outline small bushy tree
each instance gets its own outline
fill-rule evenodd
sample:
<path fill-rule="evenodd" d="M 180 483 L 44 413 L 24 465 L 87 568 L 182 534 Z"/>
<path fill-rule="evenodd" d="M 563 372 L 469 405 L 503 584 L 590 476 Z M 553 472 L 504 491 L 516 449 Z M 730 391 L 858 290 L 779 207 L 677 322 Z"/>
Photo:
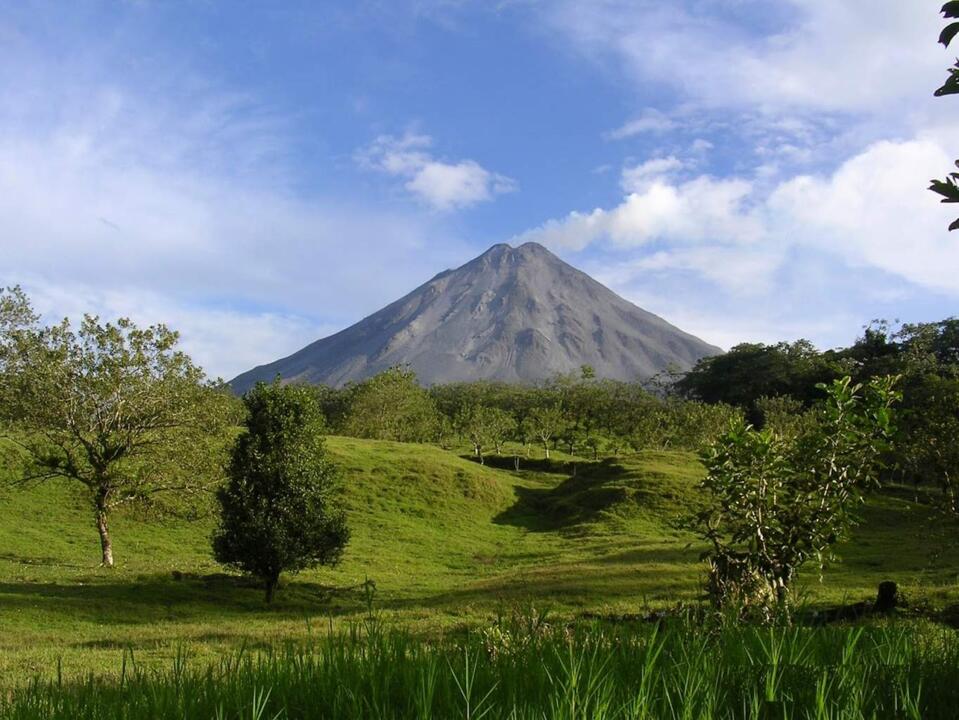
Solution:
<path fill-rule="evenodd" d="M 524 424 L 528 433 L 542 443 L 546 459 L 550 459 L 550 440 L 561 434 L 568 424 L 567 417 L 558 403 L 534 406 L 524 418 Z"/>
<path fill-rule="evenodd" d="M 414 371 L 404 367 L 393 367 L 353 387 L 349 393 L 349 408 L 344 421 L 344 433 L 356 437 L 404 442 L 429 442 L 437 437 L 439 415 L 432 397 L 418 383 Z"/>
<path fill-rule="evenodd" d="M 811 558 L 823 563 L 831 547 L 840 540 L 854 523 L 853 508 L 868 486 L 877 482 L 883 454 L 893 431 L 891 409 L 898 398 L 894 377 L 874 379 L 867 386 L 853 385 L 848 377 L 823 387 L 828 400 L 820 412 L 819 422 L 803 435 L 780 434 L 770 429 L 757 431 L 741 419 L 703 454 L 707 474 L 701 485 L 707 496 L 707 507 L 697 517 L 697 528 L 712 545 L 705 558 L 709 564 L 708 590 L 716 604 L 754 604 L 765 607 L 786 601 L 798 569 Z"/>
<path fill-rule="evenodd" d="M 502 409 L 480 405 L 468 405 L 459 411 L 454 421 L 454 425 L 458 433 L 473 446 L 475 455 L 483 465 L 484 461 L 484 448 L 491 446 L 499 453 L 503 444 L 516 427 L 516 422 L 512 415 Z"/>
<path fill-rule="evenodd" d="M 349 537 L 345 514 L 340 505 L 340 484 L 335 466 L 327 457 L 323 437 L 324 421 L 314 393 L 308 388 L 288 385 L 258 383 L 243 399 L 247 410 L 246 431 L 236 441 L 230 462 L 228 484 L 217 493 L 221 508 L 219 526 L 213 537 L 213 550 L 217 561 L 254 575 L 262 581 L 267 602 L 271 601 L 282 572 L 295 572 L 320 565 L 335 565 L 340 559 Z"/>

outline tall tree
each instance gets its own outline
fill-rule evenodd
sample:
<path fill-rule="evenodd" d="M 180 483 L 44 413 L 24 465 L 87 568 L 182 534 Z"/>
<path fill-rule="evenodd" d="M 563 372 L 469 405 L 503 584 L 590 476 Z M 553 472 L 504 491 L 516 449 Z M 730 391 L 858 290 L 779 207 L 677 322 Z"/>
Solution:
<path fill-rule="evenodd" d="M 341 486 L 336 468 L 328 458 L 323 438 L 324 420 L 314 393 L 302 386 L 258 383 L 243 399 L 248 412 L 245 432 L 236 440 L 229 465 L 229 482 L 218 493 L 221 509 L 220 524 L 213 538 L 214 555 L 218 561 L 254 575 L 263 583 L 267 603 L 271 601 L 282 571 L 295 572 L 320 565 L 333 565 L 338 562 L 350 536 L 345 516 L 340 504 Z"/>
<path fill-rule="evenodd" d="M 946 176 L 945 180 L 933 179 L 929 189 L 942 196 L 941 202 L 949 204 L 959 203 L 959 173 L 953 172 Z M 945 83 L 933 93 L 937 97 L 959 94 L 959 59 L 954 66 L 948 70 L 949 75 Z M 959 22 L 952 22 L 947 25 L 940 34 L 939 41 L 946 49 L 959 33 Z M 952 0 L 942 5 L 941 12 L 947 20 L 959 18 L 959 0 Z M 948 227 L 950 231 L 959 229 L 959 218 Z M 955 161 L 958 168 L 959 161 Z"/>
<path fill-rule="evenodd" d="M 111 510 L 126 503 L 152 501 L 171 494 L 181 503 L 208 490 L 221 480 L 226 445 L 222 430 L 229 424 L 236 402 L 210 382 L 188 356 L 177 349 L 178 334 L 159 324 L 142 330 L 126 319 L 104 324 L 96 317 L 87 315 L 75 332 L 68 319 L 50 327 L 41 327 L 25 296 L 17 289 L 3 291 L 0 306 L 16 308 L 0 326 L 0 414 L 12 430 L 12 438 L 29 459 L 20 482 L 25 483 L 60 478 L 76 481 L 87 490 L 100 540 L 102 565 L 113 566 L 114 556 L 108 521 Z"/>

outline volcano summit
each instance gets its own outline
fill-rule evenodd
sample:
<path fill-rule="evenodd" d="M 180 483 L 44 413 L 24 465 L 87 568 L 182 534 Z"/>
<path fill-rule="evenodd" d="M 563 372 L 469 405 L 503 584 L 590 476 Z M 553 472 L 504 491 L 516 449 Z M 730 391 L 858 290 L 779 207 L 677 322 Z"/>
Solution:
<path fill-rule="evenodd" d="M 629 381 L 646 379 L 672 366 L 687 370 L 699 359 L 722 351 L 632 304 L 534 242 L 515 248 L 500 243 L 458 269 L 444 271 L 406 296 L 344 330 L 310 344 L 290 356 L 241 374 L 230 383 L 235 391 L 244 392 L 259 380 L 270 381 L 279 374 L 284 380 L 338 386 L 367 378 L 395 365 L 409 364 L 424 385 L 484 379 L 511 382 L 534 382 L 591 365 L 598 377 Z"/>

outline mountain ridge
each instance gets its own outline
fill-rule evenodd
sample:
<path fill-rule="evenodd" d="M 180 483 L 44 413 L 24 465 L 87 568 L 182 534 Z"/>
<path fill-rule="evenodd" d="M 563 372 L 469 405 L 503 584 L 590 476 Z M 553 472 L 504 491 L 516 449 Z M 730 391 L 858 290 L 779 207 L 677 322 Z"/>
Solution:
<path fill-rule="evenodd" d="M 270 381 L 279 374 L 284 381 L 300 381 L 337 386 L 362 380 L 395 365 L 409 364 L 424 385 L 467 380 L 489 379 L 510 382 L 534 382 L 590 364 L 599 377 L 621 380 L 643 380 L 673 365 L 686 370 L 700 358 L 722 352 L 624 299 L 583 272 L 561 260 L 540 244 L 529 242 L 515 248 L 500 242 L 458 268 L 445 270 L 397 300 L 347 328 L 312 343 L 285 358 L 255 368 L 234 378 L 230 384 L 236 392 L 244 392 L 259 380 Z"/>

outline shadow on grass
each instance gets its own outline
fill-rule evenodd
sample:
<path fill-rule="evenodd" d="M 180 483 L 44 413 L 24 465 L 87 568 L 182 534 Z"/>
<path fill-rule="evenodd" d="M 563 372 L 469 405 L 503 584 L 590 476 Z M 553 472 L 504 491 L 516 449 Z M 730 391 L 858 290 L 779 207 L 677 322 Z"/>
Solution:
<path fill-rule="evenodd" d="M 0 561 L 8 562 L 21 565 L 55 567 L 73 569 L 86 569 L 86 566 L 77 565 L 65 562 L 60 558 L 44 556 L 27 556 L 6 552 L 0 554 Z"/>
<path fill-rule="evenodd" d="M 553 487 L 538 487 L 516 486 L 517 502 L 494 518 L 496 524 L 516 526 L 535 532 L 564 531 L 595 521 L 604 513 L 610 512 L 634 498 L 636 488 L 632 487 L 635 474 L 611 458 L 595 462 L 564 463 L 549 465 L 550 461 L 536 461 L 540 466 L 539 472 L 563 472 L 567 477 Z M 498 462 L 512 460 L 498 457 L 489 459 Z"/>
<path fill-rule="evenodd" d="M 363 608 L 363 591 L 361 587 L 339 588 L 318 583 L 297 581 L 285 583 L 271 605 L 265 604 L 262 587 L 249 578 L 223 574 L 181 575 L 179 579 L 160 575 L 115 581 L 101 580 L 74 583 L 10 582 L 0 583 L 0 602 L 7 610 L 50 613 L 80 620 L 129 625 L 139 625 L 168 620 L 198 620 L 235 615 L 265 614 L 272 618 L 299 618 L 315 614 L 336 615 L 353 613 Z"/>

